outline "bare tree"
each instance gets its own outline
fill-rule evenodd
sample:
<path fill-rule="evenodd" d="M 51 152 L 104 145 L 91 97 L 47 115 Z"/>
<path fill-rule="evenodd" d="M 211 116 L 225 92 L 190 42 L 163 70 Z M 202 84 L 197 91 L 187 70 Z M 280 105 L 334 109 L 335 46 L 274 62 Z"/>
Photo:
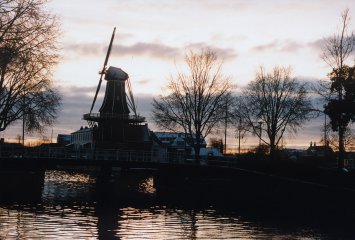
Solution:
<path fill-rule="evenodd" d="M 325 43 L 323 47 L 323 51 L 322 58 L 332 69 L 341 69 L 344 65 L 347 59 L 354 49 L 355 45 L 355 40 L 354 42 L 355 37 L 353 32 L 349 32 L 349 21 L 350 23 L 349 9 L 346 9 L 341 16 L 341 25 L 338 33 L 334 34 L 333 36 L 325 39 Z"/>
<path fill-rule="evenodd" d="M 320 142 L 326 145 L 331 147 L 336 150 L 339 150 L 339 135 L 334 132 L 331 131 L 331 124 L 329 123 L 326 129 L 327 133 L 325 134 L 328 136 L 326 140 L 326 142 L 324 142 L 324 136 L 322 136 Z M 355 149 L 355 133 L 353 127 L 350 126 L 351 124 L 348 125 L 344 133 L 344 146 L 345 150 L 349 150 L 350 151 L 353 149 Z"/>
<path fill-rule="evenodd" d="M 338 131 L 339 151 L 339 168 L 344 168 L 344 163 L 345 151 L 344 138 L 347 126 L 352 119 L 353 122 L 355 118 L 354 91 L 355 80 L 354 71 L 354 67 L 349 67 L 344 64 L 353 51 L 355 46 L 355 37 L 353 32 L 349 32 L 349 26 L 350 18 L 348 8 L 342 13 L 341 20 L 341 25 L 339 31 L 333 36 L 327 39 L 324 45 L 322 59 L 332 68 L 332 72 L 329 75 L 331 82 L 328 93 L 326 97 L 327 104 L 325 106 L 324 111 L 330 118 L 333 131 Z"/>
<path fill-rule="evenodd" d="M 157 99 L 153 99 L 153 118 L 155 122 L 160 128 L 172 131 L 184 131 L 191 139 L 195 139 L 194 143 L 195 157 L 198 161 L 202 141 L 211 131 L 221 123 L 225 121 L 226 102 L 225 99 L 231 94 L 232 85 L 229 79 L 223 75 L 221 70 L 222 64 L 215 53 L 208 49 L 204 49 L 199 52 L 191 52 L 184 57 L 188 67 L 188 73 L 178 72 L 176 76 L 171 76 L 168 86 L 168 91 L 166 95 L 162 95 Z"/>
<path fill-rule="evenodd" d="M 256 75 L 256 79 L 248 84 L 236 101 L 236 111 L 235 115 L 244 122 L 251 132 L 260 139 L 259 145 L 265 144 L 269 146 L 270 155 L 273 159 L 275 151 L 281 140 L 285 131 L 287 130 L 294 133 L 301 127 L 303 123 L 311 117 L 312 105 L 307 96 L 308 88 L 306 83 L 302 83 L 291 77 L 291 72 L 290 68 L 279 67 L 275 67 L 272 73 L 266 73 L 264 69 L 260 68 Z"/>
<path fill-rule="evenodd" d="M 60 94 L 53 88 L 51 78 L 52 69 L 58 61 L 57 48 L 57 38 L 59 34 L 59 25 L 56 17 L 48 13 L 44 9 L 46 0 L 0 0 L 0 131 L 4 130 L 11 124 L 21 119 L 26 119 L 25 126 L 27 131 L 43 130 L 44 126 L 52 124 L 55 119 L 60 103 Z"/>

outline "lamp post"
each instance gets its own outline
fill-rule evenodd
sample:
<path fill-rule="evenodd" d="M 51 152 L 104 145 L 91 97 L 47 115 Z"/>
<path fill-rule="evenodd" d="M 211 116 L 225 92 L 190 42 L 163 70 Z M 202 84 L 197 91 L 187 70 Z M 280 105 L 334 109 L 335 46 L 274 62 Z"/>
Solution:
<path fill-rule="evenodd" d="M 225 107 L 225 122 L 224 137 L 224 154 L 228 153 L 227 152 L 227 133 L 228 117 L 228 103 L 226 98 Z"/>

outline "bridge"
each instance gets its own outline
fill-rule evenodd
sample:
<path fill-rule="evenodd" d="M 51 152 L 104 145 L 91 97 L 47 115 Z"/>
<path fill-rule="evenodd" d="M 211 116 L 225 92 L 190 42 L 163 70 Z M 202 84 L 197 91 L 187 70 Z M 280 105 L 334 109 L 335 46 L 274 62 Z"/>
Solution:
<path fill-rule="evenodd" d="M 112 149 L 98 149 L 94 150 L 88 149 L 75 150 L 61 147 L 49 147 L 47 148 L 37 148 L 9 149 L 1 149 L 0 154 L 0 166 L 7 167 L 34 169 L 55 169 L 65 167 L 69 169 L 72 167 L 98 167 L 102 166 L 121 167 L 134 167 L 149 168 L 156 167 L 160 164 L 172 162 L 177 163 L 176 156 L 157 156 L 149 151 L 127 151 Z"/>
<path fill-rule="evenodd" d="M 9 149 L 0 151 L 0 169 L 6 169 L 26 171 L 65 170 L 95 170 L 100 171 L 107 175 L 111 173 L 113 168 L 126 171 L 130 169 L 138 169 L 155 172 L 156 179 L 160 179 L 161 182 L 177 184 L 183 184 L 186 179 L 215 179 L 219 178 L 228 179 L 232 179 L 238 166 L 235 158 L 206 159 L 196 163 L 194 159 L 172 154 L 162 155 L 148 151 L 126 151 L 114 149 L 98 149 L 94 150 L 88 149 L 75 150 L 66 148 L 54 147 L 55 148 L 48 147 L 46 148 L 35 148 Z"/>
<path fill-rule="evenodd" d="M 301 204 L 319 204 L 325 201 L 332 203 L 336 202 L 349 203 L 355 199 L 355 173 L 344 174 L 337 171 L 312 167 L 307 167 L 297 164 L 283 164 L 279 162 L 277 164 L 263 163 L 256 164 L 242 161 L 235 158 L 212 158 L 203 160 L 198 163 L 188 159 L 182 159 L 177 156 L 164 156 L 156 157 L 152 152 L 137 151 L 133 152 L 108 149 L 79 151 L 67 150 L 60 148 L 47 148 L 43 149 L 29 148 L 22 151 L 15 150 L 0 151 L 0 172 L 9 170 L 28 171 L 43 171 L 55 169 L 65 170 L 96 169 L 109 176 L 113 168 L 118 168 L 122 171 L 137 168 L 152 171 L 154 178 L 154 183 L 156 187 L 165 191 L 179 191 L 183 194 L 190 193 L 202 190 L 207 191 L 212 188 L 219 189 L 230 189 L 232 193 L 242 196 L 246 196 L 254 201 L 268 201 L 287 202 Z"/>
<path fill-rule="evenodd" d="M 112 149 L 81 149 L 77 150 L 60 147 L 48 147 L 44 148 L 31 148 L 15 149 L 17 148 L 0 149 L 0 166 L 10 166 L 19 168 L 23 167 L 37 169 L 35 168 L 54 169 L 65 166 L 70 170 L 70 167 L 87 166 L 102 166 L 144 168 L 157 168 L 164 165 L 180 166 L 189 166 L 187 167 L 198 166 L 203 168 L 214 167 L 237 167 L 237 163 L 236 158 L 210 158 L 201 160 L 198 164 L 194 161 L 193 156 L 183 156 L 180 154 L 164 154 L 164 155 L 150 151 L 132 151 Z"/>

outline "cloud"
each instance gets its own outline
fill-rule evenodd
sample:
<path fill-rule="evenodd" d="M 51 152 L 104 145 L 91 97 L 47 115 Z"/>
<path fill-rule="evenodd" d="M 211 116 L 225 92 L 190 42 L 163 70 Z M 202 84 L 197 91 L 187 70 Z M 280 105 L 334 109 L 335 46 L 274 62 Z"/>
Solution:
<path fill-rule="evenodd" d="M 65 44 L 62 49 L 67 53 L 73 53 L 79 55 L 86 55 L 84 56 L 96 55 L 101 54 L 102 50 L 102 45 L 97 43 L 71 43 L 69 44 Z"/>
<path fill-rule="evenodd" d="M 233 48 L 222 48 L 218 47 L 202 42 L 194 43 L 190 43 L 180 48 L 171 46 L 161 43 L 150 43 L 138 42 L 131 45 L 115 45 L 112 50 L 111 55 L 118 56 L 133 56 L 131 55 L 149 56 L 158 59 L 171 59 L 183 56 L 187 49 L 205 48 L 209 48 L 215 51 L 221 57 L 227 60 L 229 59 L 236 58 L 237 54 Z M 107 48 L 104 44 L 94 43 L 72 43 L 64 45 L 63 49 L 66 53 L 82 56 L 93 56 L 102 55 L 106 54 Z"/>
<path fill-rule="evenodd" d="M 72 85 L 67 85 L 65 86 L 60 86 L 58 87 L 61 92 L 67 96 L 80 96 L 87 95 L 88 93 L 96 91 L 96 86 L 89 86 L 85 87 Z"/>
<path fill-rule="evenodd" d="M 134 96 L 137 109 L 137 113 L 138 113 L 143 116 L 147 118 L 146 119 L 151 126 L 152 122 L 151 118 L 152 108 L 152 104 L 153 98 L 157 96 L 155 96 L 148 94 L 142 94 Z"/>
<path fill-rule="evenodd" d="M 144 55 L 147 55 L 155 58 L 162 59 L 170 59 L 182 54 L 179 48 L 172 47 L 164 44 L 158 43 L 147 43 L 139 42 L 132 45 L 127 46 L 123 45 L 115 45 L 112 50 L 111 55 L 118 56 Z M 107 51 L 107 47 L 103 44 L 95 43 L 78 43 L 74 44 L 68 44 L 64 46 L 63 50 L 67 52 L 81 56 L 90 56 L 105 55 Z"/>
<path fill-rule="evenodd" d="M 285 52 L 295 52 L 305 47 L 304 45 L 294 41 L 286 41 L 282 46 L 281 44 L 281 48 L 280 51 Z"/>
<path fill-rule="evenodd" d="M 326 46 L 328 44 L 331 42 L 332 37 L 328 37 L 326 38 L 321 38 L 311 42 L 307 43 L 308 48 L 309 47 L 314 51 L 320 56 L 323 57 L 324 51 L 327 53 Z M 353 60 L 355 57 L 355 51 L 352 51 L 347 59 L 349 64 L 353 64 Z"/>
<path fill-rule="evenodd" d="M 87 125 L 86 121 L 82 120 L 82 116 L 90 111 L 90 109 L 93 99 L 94 94 L 96 90 L 96 86 L 88 87 L 68 86 L 60 87 L 59 89 L 62 95 L 62 107 L 59 113 L 57 121 L 54 127 L 57 129 L 58 133 L 69 133 L 79 129 L 82 125 Z M 135 95 L 135 102 L 137 107 L 137 111 L 141 116 L 145 117 L 150 125 L 151 103 L 154 95 L 145 94 L 141 95 Z M 95 106 L 93 112 L 97 112 L 101 106 L 103 99 L 105 90 L 105 86 L 102 86 L 100 92 L 96 101 Z M 59 132 L 61 130 L 64 132 Z"/>
<path fill-rule="evenodd" d="M 261 45 L 256 46 L 252 48 L 253 51 L 258 52 L 262 52 L 264 51 L 273 49 L 277 47 L 278 46 L 278 42 L 276 40 L 272 42 L 267 44 Z"/>
<path fill-rule="evenodd" d="M 318 39 L 314 41 L 307 43 L 307 46 L 311 48 L 313 50 L 320 54 L 323 52 L 323 46 L 325 46 L 326 42 L 330 39 L 328 38 L 320 38 L 322 39 Z"/>
<path fill-rule="evenodd" d="M 125 55 L 148 55 L 155 58 L 164 59 L 170 59 L 180 55 L 180 49 L 175 47 L 173 47 L 160 43 L 147 43 L 139 42 L 129 46 L 119 45 L 113 49 L 112 54 L 120 56 Z"/>
<path fill-rule="evenodd" d="M 152 81 L 147 79 L 143 79 L 141 80 L 135 81 L 136 83 L 142 85 L 146 85 L 150 83 Z"/>
<path fill-rule="evenodd" d="M 62 105 L 61 110 L 58 115 L 57 124 L 56 122 L 55 127 L 60 129 L 64 129 L 70 132 L 76 130 L 80 128 L 80 126 L 85 125 L 85 123 L 82 119 L 83 114 L 88 113 L 90 109 L 93 99 L 93 95 L 96 90 L 96 86 L 90 87 L 67 86 L 65 87 L 60 87 L 59 90 L 62 95 Z M 99 96 L 97 102 L 102 99 L 102 96 Z"/>
<path fill-rule="evenodd" d="M 274 41 L 267 44 L 261 45 L 256 46 L 252 48 L 252 51 L 257 52 L 271 51 L 286 52 L 295 52 L 299 50 L 300 49 L 305 47 L 305 45 L 294 41 L 292 40 L 287 40 L 283 42 L 282 42 L 275 40 Z"/>

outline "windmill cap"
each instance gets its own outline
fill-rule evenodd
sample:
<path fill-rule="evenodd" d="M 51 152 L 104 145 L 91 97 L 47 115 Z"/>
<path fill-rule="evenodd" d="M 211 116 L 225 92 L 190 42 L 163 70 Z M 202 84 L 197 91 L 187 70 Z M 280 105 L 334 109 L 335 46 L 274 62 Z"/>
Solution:
<path fill-rule="evenodd" d="M 105 80 L 119 80 L 124 81 L 128 79 L 128 74 L 125 72 L 120 68 L 110 66 L 107 71 L 105 75 Z"/>

